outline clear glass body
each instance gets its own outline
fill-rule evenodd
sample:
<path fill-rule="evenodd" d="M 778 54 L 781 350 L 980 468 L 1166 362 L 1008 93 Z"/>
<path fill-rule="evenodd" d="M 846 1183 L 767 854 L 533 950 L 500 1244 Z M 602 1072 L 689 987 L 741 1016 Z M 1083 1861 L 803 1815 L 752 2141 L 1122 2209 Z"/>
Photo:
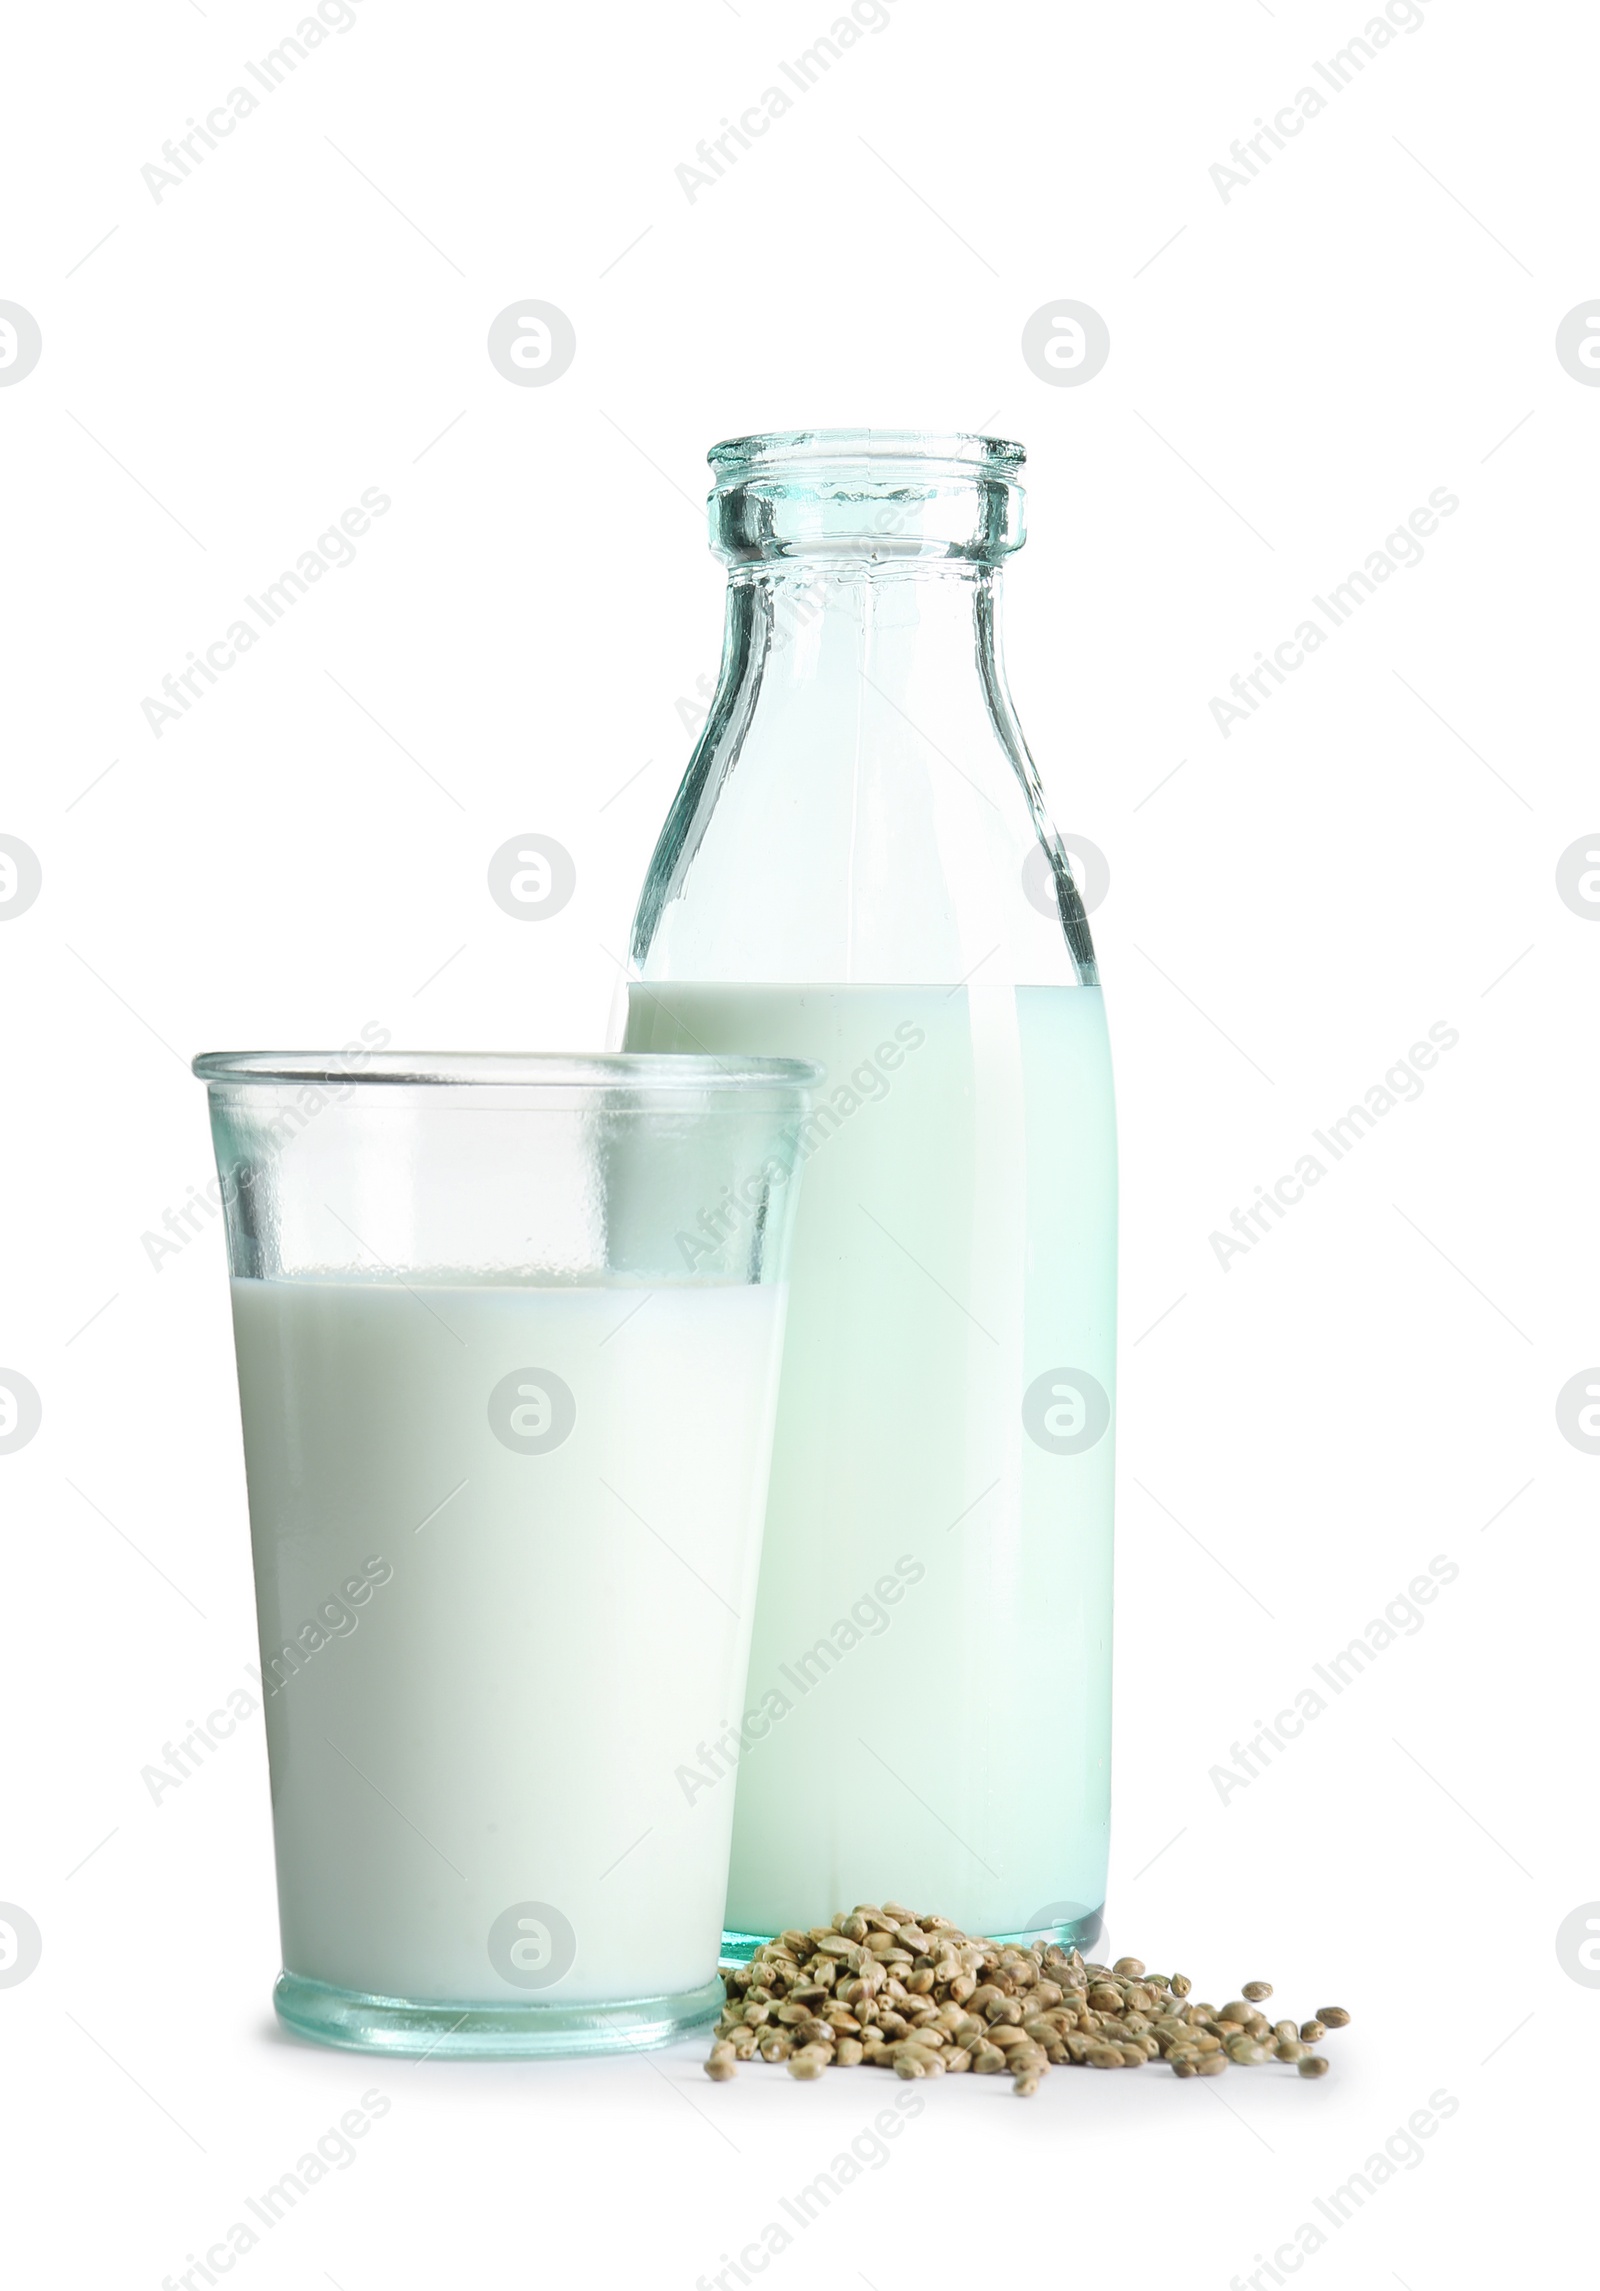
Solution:
<path fill-rule="evenodd" d="M 1093 1937 L 1103 1902 L 1108 1832 L 1116 1159 L 1109 1054 L 1087 918 L 1006 690 L 999 647 L 1000 564 L 1021 541 L 1020 448 L 984 438 L 823 432 L 751 438 L 713 449 L 712 540 L 730 566 L 722 674 L 707 723 L 655 852 L 635 918 L 625 1040 L 630 1048 L 806 1055 L 828 1072 L 801 1140 L 808 1180 L 797 1223 L 789 1324 L 738 1783 L 727 1947 L 887 1896 L 986 1932 Z"/>
<path fill-rule="evenodd" d="M 663 2043 L 716 2010 L 732 1793 L 700 1805 L 676 1777 L 743 1695 L 784 1313 L 798 1134 L 814 1069 L 798 1062 L 697 1058 L 372 1058 L 204 1056 L 226 1219 L 260 1634 L 284 1966 L 274 1997 L 285 2024 L 325 2042 L 403 2052 L 528 2055 Z"/>

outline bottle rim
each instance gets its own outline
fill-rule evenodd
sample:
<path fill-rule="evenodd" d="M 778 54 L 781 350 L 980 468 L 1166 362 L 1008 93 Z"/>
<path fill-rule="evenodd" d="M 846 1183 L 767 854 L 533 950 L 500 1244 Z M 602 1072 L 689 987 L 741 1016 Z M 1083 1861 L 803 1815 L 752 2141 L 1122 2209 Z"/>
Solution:
<path fill-rule="evenodd" d="M 708 451 L 713 479 L 708 503 L 713 551 L 735 568 L 803 556 L 892 567 L 941 561 L 993 564 L 1021 545 L 1024 535 L 1021 444 L 980 434 L 857 428 L 766 432 L 720 442 Z"/>
<path fill-rule="evenodd" d="M 980 433 L 918 431 L 908 429 L 822 428 L 761 432 L 719 441 L 710 448 L 707 456 L 718 490 L 757 477 L 775 477 L 791 466 L 798 471 L 825 465 L 915 464 L 1001 478 L 1013 478 L 1025 464 L 1026 450 L 1020 443 Z"/>

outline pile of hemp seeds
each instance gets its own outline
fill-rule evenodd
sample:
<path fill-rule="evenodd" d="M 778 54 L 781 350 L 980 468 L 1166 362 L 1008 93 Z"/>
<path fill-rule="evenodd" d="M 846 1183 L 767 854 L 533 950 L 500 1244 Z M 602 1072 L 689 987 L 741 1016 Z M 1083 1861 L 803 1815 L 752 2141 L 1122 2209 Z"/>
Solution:
<path fill-rule="evenodd" d="M 950 1921 L 885 1901 L 836 1915 L 831 1927 L 787 1930 L 758 1949 L 749 1963 L 724 1971 L 726 1999 L 705 2067 L 713 2081 L 731 2079 L 741 2061 L 782 2062 L 797 2080 L 814 2080 L 830 2067 L 877 2066 L 908 2080 L 962 2072 L 1011 2076 L 1015 2094 L 1031 2097 L 1052 2064 L 1119 2070 L 1163 2058 L 1180 2078 L 1218 2075 L 1228 2067 L 1284 2062 L 1309 2079 L 1326 2074 L 1330 2062 L 1313 2047 L 1351 2017 L 1342 2007 L 1324 2006 L 1305 2022 L 1270 2021 L 1260 2007 L 1274 1992 L 1267 1981 L 1246 1981 L 1239 1999 L 1220 2006 L 1192 2001 L 1188 1976 L 1151 1974 L 1137 1957 L 1123 1956 L 1107 1968 L 1053 1943 L 1028 1948 L 968 1935 Z"/>

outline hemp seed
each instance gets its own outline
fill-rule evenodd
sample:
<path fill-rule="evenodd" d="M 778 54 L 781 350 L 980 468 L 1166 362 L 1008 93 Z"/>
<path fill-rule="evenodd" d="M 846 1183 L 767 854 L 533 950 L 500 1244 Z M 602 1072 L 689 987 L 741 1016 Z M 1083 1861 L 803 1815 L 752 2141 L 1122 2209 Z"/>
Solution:
<path fill-rule="evenodd" d="M 1049 1940 L 1027 1948 L 968 1935 L 950 1921 L 891 1902 L 841 1912 L 827 1926 L 788 1929 L 724 1976 L 724 2004 L 704 2068 L 711 2081 L 728 2081 L 744 2060 L 783 2064 L 797 2081 L 816 2081 L 829 2066 L 891 2068 L 902 2080 L 926 2080 L 947 2074 L 1010 2075 L 1017 2096 L 1034 2097 L 1051 2066 L 1138 2067 L 1162 2058 L 1180 2080 L 1222 2074 L 1231 2066 L 1285 2065 L 1312 2079 L 1327 2073 L 1329 2062 L 1307 2048 L 1351 2017 L 1342 2007 L 1326 2007 L 1306 2022 L 1269 2022 L 1259 2006 L 1274 1993 L 1267 1981 L 1246 1982 L 1241 1997 L 1218 2008 L 1192 1998 L 1188 1975 L 1150 1973 L 1141 1959 L 1124 1955 L 1108 1968 Z"/>

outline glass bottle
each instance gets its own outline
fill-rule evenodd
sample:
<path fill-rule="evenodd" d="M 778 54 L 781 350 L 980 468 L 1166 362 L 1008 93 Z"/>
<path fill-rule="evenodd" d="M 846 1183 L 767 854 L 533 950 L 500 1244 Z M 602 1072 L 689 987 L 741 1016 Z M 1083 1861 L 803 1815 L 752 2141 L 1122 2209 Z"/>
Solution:
<path fill-rule="evenodd" d="M 711 537 L 729 572 L 721 679 L 645 879 L 630 946 L 628 1048 L 806 1057 L 828 1072 L 799 1140 L 807 1174 L 795 1232 L 789 1321 L 746 1706 L 721 1739 L 738 1769 L 728 1948 L 888 1897 L 983 1933 L 1092 1940 L 1103 1904 L 1108 1832 L 1115 1269 L 1115 1150 L 1109 1047 L 1086 915 L 1006 690 L 997 635 L 1002 562 L 1023 541 L 1019 446 L 977 436 L 823 430 L 751 436 L 712 448 Z"/>

